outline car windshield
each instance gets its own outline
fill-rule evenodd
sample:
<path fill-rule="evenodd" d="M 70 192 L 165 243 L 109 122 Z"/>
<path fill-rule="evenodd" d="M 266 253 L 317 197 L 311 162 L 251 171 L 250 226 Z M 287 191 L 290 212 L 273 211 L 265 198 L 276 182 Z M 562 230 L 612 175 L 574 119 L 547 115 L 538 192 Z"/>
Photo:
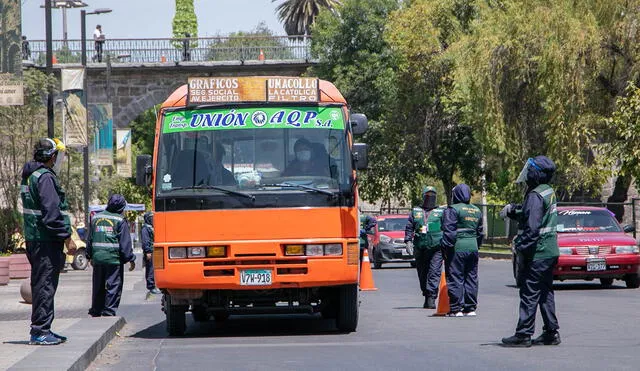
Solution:
<path fill-rule="evenodd" d="M 589 233 L 600 232 L 621 232 L 622 230 L 619 224 L 615 219 L 610 211 L 606 210 L 595 210 L 573 209 L 563 210 L 558 211 L 558 224 L 557 229 L 559 233 L 581 233 L 585 232 Z"/>
<path fill-rule="evenodd" d="M 404 231 L 407 223 L 407 218 L 388 218 L 386 219 L 379 219 L 377 223 L 379 232 L 390 231 Z"/>
<path fill-rule="evenodd" d="M 353 192 L 352 165 L 346 138 L 347 132 L 341 106 L 280 107 L 214 107 L 166 112 L 164 118 L 159 147 L 158 168 L 156 174 L 156 198 L 171 197 L 192 197 L 201 198 L 204 194 L 216 203 L 205 203 L 201 207 L 230 208 L 311 206 L 339 206 L 340 195 Z"/>

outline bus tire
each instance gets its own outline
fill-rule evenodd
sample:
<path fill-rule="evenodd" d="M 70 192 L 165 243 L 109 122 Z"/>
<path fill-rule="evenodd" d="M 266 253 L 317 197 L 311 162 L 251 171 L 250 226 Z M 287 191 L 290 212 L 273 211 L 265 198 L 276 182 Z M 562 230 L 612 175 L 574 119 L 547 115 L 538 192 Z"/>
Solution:
<path fill-rule="evenodd" d="M 171 305 L 171 300 L 168 294 L 165 303 L 165 310 L 167 331 L 170 336 L 180 336 L 184 335 L 186 328 L 186 307 L 183 305 Z"/>
<path fill-rule="evenodd" d="M 358 287 L 357 283 L 352 285 L 347 285 L 339 287 L 339 303 L 336 324 L 339 331 L 346 332 L 351 332 L 356 331 L 358 320 L 358 308 L 359 304 L 358 293 Z"/>
<path fill-rule="evenodd" d="M 205 307 L 201 305 L 194 305 L 192 309 L 192 316 L 195 322 L 205 322 L 209 320 L 210 316 Z"/>

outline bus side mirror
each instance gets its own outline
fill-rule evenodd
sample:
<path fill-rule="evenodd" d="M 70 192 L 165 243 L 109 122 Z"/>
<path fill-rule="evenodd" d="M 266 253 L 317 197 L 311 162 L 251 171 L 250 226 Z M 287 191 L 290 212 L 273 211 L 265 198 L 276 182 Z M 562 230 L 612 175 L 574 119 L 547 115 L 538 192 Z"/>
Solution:
<path fill-rule="evenodd" d="M 354 143 L 352 148 L 353 154 L 353 158 L 355 165 L 354 165 L 356 170 L 362 170 L 368 168 L 368 148 L 367 144 L 363 143 Z"/>
<path fill-rule="evenodd" d="M 363 114 L 356 113 L 351 115 L 350 120 L 351 129 L 353 134 L 356 135 L 361 135 L 365 133 L 367 131 L 368 127 L 368 121 L 367 117 Z"/>
<path fill-rule="evenodd" d="M 635 230 L 634 226 L 630 225 L 626 225 L 623 227 L 623 231 L 626 233 L 630 233 L 635 231 Z"/>
<path fill-rule="evenodd" d="M 136 159 L 136 184 L 139 186 L 150 186 L 151 184 L 152 167 L 151 165 L 152 157 L 149 155 L 138 155 Z"/>

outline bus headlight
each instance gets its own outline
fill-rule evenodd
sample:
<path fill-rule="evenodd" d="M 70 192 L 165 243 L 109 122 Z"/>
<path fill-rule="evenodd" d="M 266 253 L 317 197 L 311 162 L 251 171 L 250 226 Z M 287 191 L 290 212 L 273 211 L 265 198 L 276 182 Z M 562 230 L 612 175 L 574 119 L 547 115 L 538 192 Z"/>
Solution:
<path fill-rule="evenodd" d="M 187 250 L 187 257 L 190 258 L 204 258 L 205 256 L 205 248 L 203 247 L 188 247 Z"/>
<path fill-rule="evenodd" d="M 342 244 L 326 244 L 324 247 L 324 255 L 341 256 L 342 254 Z"/>
<path fill-rule="evenodd" d="M 308 256 L 322 256 L 324 253 L 323 245 L 315 244 L 307 244 L 305 250 L 305 254 Z"/>
<path fill-rule="evenodd" d="M 169 248 L 169 258 L 172 259 L 183 259 L 187 257 L 187 252 L 185 247 L 173 247 Z"/>

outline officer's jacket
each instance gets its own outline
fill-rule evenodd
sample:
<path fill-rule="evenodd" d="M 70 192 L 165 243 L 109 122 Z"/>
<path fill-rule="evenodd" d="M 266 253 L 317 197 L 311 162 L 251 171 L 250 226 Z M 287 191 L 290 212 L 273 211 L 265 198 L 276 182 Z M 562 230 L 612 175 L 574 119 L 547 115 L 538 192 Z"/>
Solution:
<path fill-rule="evenodd" d="M 30 161 L 23 166 L 21 186 L 21 197 L 23 205 L 24 232 L 26 241 L 63 241 L 71 236 L 71 227 L 65 193 L 58 184 L 55 173 L 40 162 Z"/>
<path fill-rule="evenodd" d="M 471 194 L 470 189 L 466 184 L 461 184 L 453 188 L 452 205 L 447 208 L 443 213 L 442 224 L 443 238 L 442 236 L 441 246 L 446 249 L 450 249 L 454 248 L 456 252 L 472 252 L 477 251 L 483 240 L 482 214 L 480 209 L 470 203 Z"/>
<path fill-rule="evenodd" d="M 104 211 L 95 215 L 92 219 L 87 242 L 87 256 L 96 264 L 114 265 L 123 264 L 135 260 L 135 256 L 133 252 L 128 222 L 122 215 L 106 211 Z"/>
<path fill-rule="evenodd" d="M 405 228 L 405 241 L 413 240 L 414 247 L 419 249 L 424 248 L 439 248 L 440 246 L 442 236 L 441 225 L 441 219 L 445 208 L 443 206 L 427 211 L 419 207 L 414 207 L 409 216 L 407 224 Z"/>

